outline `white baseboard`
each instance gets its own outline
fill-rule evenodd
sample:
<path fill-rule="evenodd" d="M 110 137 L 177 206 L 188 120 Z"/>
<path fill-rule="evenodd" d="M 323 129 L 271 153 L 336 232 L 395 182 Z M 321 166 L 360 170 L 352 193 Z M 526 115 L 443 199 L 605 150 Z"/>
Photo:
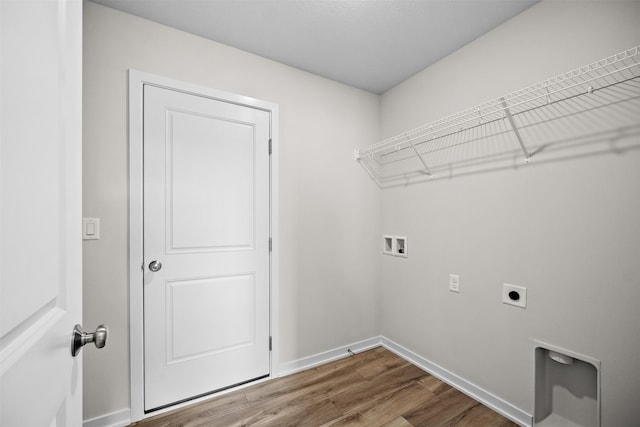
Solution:
<path fill-rule="evenodd" d="M 131 424 L 130 409 L 128 408 L 122 410 L 116 411 L 111 413 L 83 421 L 83 427 L 122 427 Z"/>
<path fill-rule="evenodd" d="M 451 372 L 384 337 L 380 337 L 381 345 L 411 363 L 417 366 L 446 383 L 476 400 L 495 411 L 524 427 L 532 427 L 532 416 L 489 392 L 467 381 Z"/>
<path fill-rule="evenodd" d="M 381 341 L 380 337 L 376 337 L 354 343 L 310 356 L 279 365 L 279 376 L 281 377 L 289 375 L 327 363 L 349 356 L 348 349 L 356 353 L 374 348 L 381 345 Z"/>
<path fill-rule="evenodd" d="M 296 360 L 279 365 L 279 376 L 286 376 L 349 356 L 348 350 L 357 353 L 377 347 L 382 346 L 406 360 L 497 412 L 524 427 L 532 427 L 532 416 L 502 399 L 477 386 L 406 348 L 381 335 L 372 338 Z M 122 427 L 130 424 L 130 409 L 125 409 L 84 421 L 83 427 Z"/>

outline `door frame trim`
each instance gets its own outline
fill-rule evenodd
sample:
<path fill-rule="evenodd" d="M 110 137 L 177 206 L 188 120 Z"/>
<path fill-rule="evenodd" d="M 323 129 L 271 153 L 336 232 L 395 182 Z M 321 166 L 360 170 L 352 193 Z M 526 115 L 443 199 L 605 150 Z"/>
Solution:
<path fill-rule="evenodd" d="M 130 392 L 131 422 L 145 419 L 144 406 L 144 353 L 143 308 L 143 123 L 143 85 L 150 85 L 267 111 L 270 115 L 270 137 L 272 141 L 272 153 L 270 157 L 270 231 L 272 239 L 272 249 L 270 259 L 270 334 L 272 338 L 272 350 L 270 354 L 270 378 L 278 378 L 279 354 L 278 290 L 279 280 L 279 226 L 278 222 L 279 190 L 279 105 L 273 103 L 189 83 L 140 71 L 128 69 L 129 163 L 129 317 L 130 373 Z"/>

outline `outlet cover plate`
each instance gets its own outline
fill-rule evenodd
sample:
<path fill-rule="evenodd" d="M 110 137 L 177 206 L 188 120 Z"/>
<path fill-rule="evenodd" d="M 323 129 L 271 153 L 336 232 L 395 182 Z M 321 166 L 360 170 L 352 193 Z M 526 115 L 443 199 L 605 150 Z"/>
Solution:
<path fill-rule="evenodd" d="M 523 308 L 526 308 L 527 300 L 527 288 L 525 287 L 503 283 L 502 300 L 503 303 Z"/>
<path fill-rule="evenodd" d="M 460 291 L 459 284 L 460 286 L 460 279 L 459 275 L 455 274 L 450 274 L 449 277 L 449 290 L 453 292 L 459 293 Z"/>

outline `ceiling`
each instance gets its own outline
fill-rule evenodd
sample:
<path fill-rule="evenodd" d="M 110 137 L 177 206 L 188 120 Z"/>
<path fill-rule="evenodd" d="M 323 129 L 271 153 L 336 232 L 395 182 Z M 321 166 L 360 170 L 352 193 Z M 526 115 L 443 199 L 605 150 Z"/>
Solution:
<path fill-rule="evenodd" d="M 540 0 L 134 0 L 91 0 L 98 3 L 265 57 L 358 88 L 379 94 L 384 92 L 428 66 L 453 52 L 533 5 Z"/>

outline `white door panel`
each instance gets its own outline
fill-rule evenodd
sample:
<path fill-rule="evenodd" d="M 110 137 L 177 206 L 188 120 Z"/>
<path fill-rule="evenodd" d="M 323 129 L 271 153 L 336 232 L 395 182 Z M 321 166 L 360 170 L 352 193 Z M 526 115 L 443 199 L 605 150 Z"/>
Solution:
<path fill-rule="evenodd" d="M 261 110 L 147 85 L 144 89 L 144 254 L 145 262 L 144 301 L 145 410 L 150 410 L 268 375 L 269 365 L 269 165 L 268 143 L 270 128 L 269 113 Z M 158 272 L 149 271 L 148 264 L 154 260 L 163 264 Z"/>
<path fill-rule="evenodd" d="M 254 182 L 254 125 L 182 112 L 168 111 L 168 119 L 170 128 L 168 146 L 172 160 L 167 166 L 167 181 L 169 186 L 167 220 L 168 251 L 179 251 L 226 250 L 232 247 L 252 249 L 254 240 L 255 195 Z M 210 135 L 217 135 L 218 141 L 214 144 L 209 143 Z M 207 193 L 202 193 L 201 183 L 207 183 Z"/>
<path fill-rule="evenodd" d="M 168 283 L 167 294 L 167 311 L 169 331 L 168 352 L 171 356 L 167 363 L 175 363 L 190 358 L 204 357 L 218 352 L 255 344 L 256 338 L 254 326 L 255 286 L 254 275 L 244 275 L 173 281 Z M 196 339 L 192 339 L 192 331 L 208 331 Z M 228 327 L 229 323 L 235 326 L 232 328 Z"/>
<path fill-rule="evenodd" d="M 82 3 L 78 1 L 4 1 L 0 2 L 1 84 L 1 124 L 2 132 L 0 153 L 1 171 L 0 300 L 0 426 L 80 426 L 82 422 L 82 358 L 71 356 L 71 334 L 75 324 L 81 322 L 82 285 L 81 280 L 81 67 Z"/>

